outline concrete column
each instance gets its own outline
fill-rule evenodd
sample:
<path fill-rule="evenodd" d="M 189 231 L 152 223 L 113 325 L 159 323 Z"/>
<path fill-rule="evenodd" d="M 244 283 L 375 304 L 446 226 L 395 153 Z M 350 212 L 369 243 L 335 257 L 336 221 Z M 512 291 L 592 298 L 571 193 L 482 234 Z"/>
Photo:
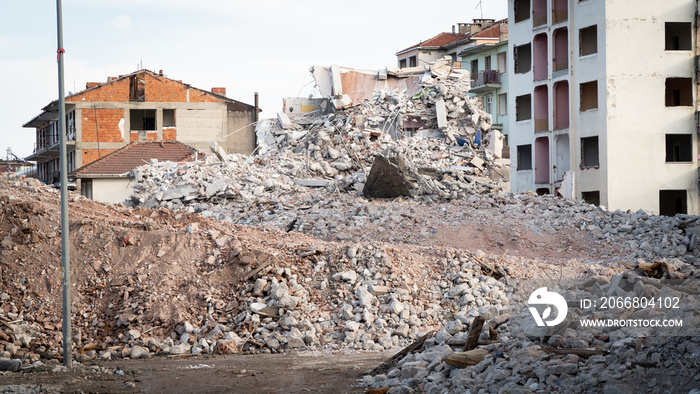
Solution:
<path fill-rule="evenodd" d="M 157 140 L 162 142 L 163 138 L 163 109 L 161 108 L 157 108 L 156 111 L 156 120 Z"/>

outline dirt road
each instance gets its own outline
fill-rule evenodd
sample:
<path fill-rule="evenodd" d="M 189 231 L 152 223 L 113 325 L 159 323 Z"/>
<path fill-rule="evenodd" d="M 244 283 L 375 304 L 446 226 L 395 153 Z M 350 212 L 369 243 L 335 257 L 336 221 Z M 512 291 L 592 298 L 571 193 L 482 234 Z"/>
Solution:
<path fill-rule="evenodd" d="M 0 377 L 0 392 L 53 393 L 77 392 L 94 393 L 121 393 L 131 392 L 154 393 L 298 393 L 308 392 L 327 393 L 362 393 L 367 390 L 357 386 L 365 372 L 377 366 L 391 355 L 374 353 L 362 354 L 322 354 L 315 352 L 248 356 L 159 358 L 144 360 L 124 360 L 103 362 L 94 364 L 78 365 L 69 371 L 51 372 L 56 365 L 42 366 L 40 370 L 31 372 L 6 373 Z"/>

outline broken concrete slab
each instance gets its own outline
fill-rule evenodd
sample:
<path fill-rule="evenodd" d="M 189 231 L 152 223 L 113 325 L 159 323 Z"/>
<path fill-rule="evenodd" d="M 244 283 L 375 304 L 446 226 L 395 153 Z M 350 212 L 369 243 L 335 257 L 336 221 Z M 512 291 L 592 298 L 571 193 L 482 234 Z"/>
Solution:
<path fill-rule="evenodd" d="M 409 196 L 413 187 L 412 183 L 407 180 L 402 171 L 398 166 L 382 155 L 377 155 L 368 176 L 363 189 L 363 194 L 368 197 L 383 198 L 392 198 L 402 196 Z"/>
<path fill-rule="evenodd" d="M 343 91 L 342 81 L 340 73 L 340 68 L 336 65 L 331 65 L 331 79 L 333 92 L 332 95 L 338 97 L 336 96 L 341 96 L 344 94 Z"/>
<path fill-rule="evenodd" d="M 444 99 L 440 98 L 435 103 L 435 110 L 437 121 L 437 127 L 440 129 L 444 129 L 448 127 L 447 118 L 447 112 Z"/>
<path fill-rule="evenodd" d="M 281 128 L 285 130 L 289 129 L 292 127 L 292 123 L 288 116 L 283 112 L 278 112 L 277 114 L 277 118 Z"/>
<path fill-rule="evenodd" d="M 213 142 L 212 142 L 210 146 L 210 150 L 214 153 L 221 162 L 228 162 L 227 154 L 226 153 L 224 149 L 215 141 Z"/>
<path fill-rule="evenodd" d="M 352 105 L 352 100 L 349 95 L 345 94 L 344 94 L 332 100 L 332 101 L 334 108 L 339 109 L 343 109 L 348 107 Z"/>
<path fill-rule="evenodd" d="M 328 186 L 332 183 L 331 182 L 326 180 L 310 179 L 295 179 L 293 183 L 300 186 L 313 187 L 324 187 Z"/>

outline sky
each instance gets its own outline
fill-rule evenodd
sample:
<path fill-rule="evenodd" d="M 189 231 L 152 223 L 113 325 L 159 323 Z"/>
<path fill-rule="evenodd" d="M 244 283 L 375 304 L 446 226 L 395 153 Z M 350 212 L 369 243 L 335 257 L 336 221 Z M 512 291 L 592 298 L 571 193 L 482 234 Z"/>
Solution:
<path fill-rule="evenodd" d="M 213 87 L 227 87 L 227 97 L 253 105 L 254 92 L 259 92 L 262 118 L 272 117 L 282 109 L 282 99 L 286 97 L 304 97 L 315 92 L 309 68 L 315 65 L 336 65 L 365 69 L 379 69 L 397 64 L 395 53 L 443 32 L 450 32 L 454 24 L 471 22 L 476 18 L 502 19 L 507 17 L 507 0 L 443 0 L 435 3 L 410 0 L 395 2 L 356 0 L 349 2 L 306 0 L 260 0 L 256 1 L 206 0 L 62 0 L 65 93 L 81 91 L 87 82 L 105 82 L 108 76 L 124 75 L 143 68 L 155 71 L 163 70 L 165 76 L 208 91 Z M 57 35 L 56 2 L 48 0 L 3 0 L 0 6 L 0 100 L 0 155 L 3 159 L 9 146 L 19 158 L 32 154 L 36 130 L 21 126 L 40 113 L 42 108 L 58 97 Z"/>

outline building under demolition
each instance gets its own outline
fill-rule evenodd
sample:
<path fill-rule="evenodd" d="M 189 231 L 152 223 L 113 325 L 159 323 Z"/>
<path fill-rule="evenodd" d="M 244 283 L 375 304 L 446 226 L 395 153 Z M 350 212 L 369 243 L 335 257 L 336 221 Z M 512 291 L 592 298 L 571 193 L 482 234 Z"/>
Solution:
<path fill-rule="evenodd" d="M 255 147 L 254 123 L 257 119 L 259 108 L 226 97 L 226 88 L 214 88 L 210 91 L 203 90 L 164 76 L 162 72 L 157 73 L 147 70 L 140 71 L 114 78 L 110 77 L 105 83 L 87 83 L 85 90 L 66 97 L 67 162 L 69 172 L 86 165 L 135 141 L 180 141 L 198 149 L 206 149 L 215 140 L 229 153 L 251 153 Z M 40 114 L 23 126 L 36 129 L 36 140 L 34 152 L 27 160 L 37 162 L 38 178 L 47 183 L 55 183 L 59 178 L 59 152 L 58 101 L 54 101 L 42 109 Z"/>
<path fill-rule="evenodd" d="M 641 209 L 666 215 L 681 213 L 698 214 L 697 83 L 697 36 L 692 27 L 697 14 L 695 0 L 648 1 L 641 7 L 631 7 L 624 2 L 545 0 L 509 0 L 510 58 L 508 70 L 510 131 L 509 143 L 512 161 L 511 187 L 513 192 L 536 191 L 540 194 L 555 193 L 616 209 L 635 211 Z"/>

